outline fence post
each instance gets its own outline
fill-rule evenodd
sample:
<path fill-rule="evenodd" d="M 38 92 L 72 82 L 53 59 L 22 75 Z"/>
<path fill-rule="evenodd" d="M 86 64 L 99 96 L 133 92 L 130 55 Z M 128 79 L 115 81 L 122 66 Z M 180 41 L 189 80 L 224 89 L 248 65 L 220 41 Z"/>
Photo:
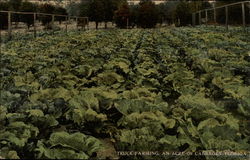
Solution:
<path fill-rule="evenodd" d="M 201 11 L 199 11 L 199 25 L 201 25 Z"/>
<path fill-rule="evenodd" d="M 52 15 L 52 30 L 54 30 L 54 25 L 55 17 L 56 16 Z"/>
<path fill-rule="evenodd" d="M 193 26 L 195 26 L 196 18 L 196 13 L 193 13 L 192 16 L 192 20 Z"/>
<path fill-rule="evenodd" d="M 244 31 L 246 29 L 246 25 L 245 16 L 245 6 L 243 1 L 242 6 L 242 15 L 243 27 Z"/>
<path fill-rule="evenodd" d="M 228 31 L 228 6 L 225 6 L 225 10 L 226 18 L 226 28 Z"/>
<path fill-rule="evenodd" d="M 128 17 L 126 22 L 127 26 L 127 30 L 129 27 L 129 19 Z"/>
<path fill-rule="evenodd" d="M 81 18 L 81 23 L 82 21 L 81 28 L 85 30 L 86 22 L 85 18 Z"/>
<path fill-rule="evenodd" d="M 76 28 L 78 31 L 78 17 L 76 17 Z"/>
<path fill-rule="evenodd" d="M 89 31 L 89 18 L 87 16 L 87 28 Z"/>
<path fill-rule="evenodd" d="M 12 37 L 12 30 L 11 17 L 11 13 L 12 12 L 8 11 L 8 35 L 9 41 Z"/>
<path fill-rule="evenodd" d="M 65 30 L 67 34 L 69 21 L 69 16 L 66 16 L 66 20 L 65 25 L 66 23 Z"/>
<path fill-rule="evenodd" d="M 84 18 L 84 30 L 86 30 L 87 24 L 87 20 L 88 19 Z"/>
<path fill-rule="evenodd" d="M 209 11 L 205 10 L 205 14 L 206 18 L 205 17 L 206 22 L 206 26 L 207 28 L 208 17 L 208 13 L 207 12 Z"/>
<path fill-rule="evenodd" d="M 217 20 L 216 9 L 215 7 L 214 9 L 214 26 L 216 27 Z"/>
<path fill-rule="evenodd" d="M 85 24 L 84 29 L 87 30 L 88 30 L 88 20 L 85 16 L 84 18 L 85 20 Z"/>
<path fill-rule="evenodd" d="M 34 24 L 34 37 L 38 36 L 35 34 L 37 33 L 36 28 L 36 13 L 34 13 L 33 16 L 34 20 L 33 18 L 34 22 L 33 26 Z"/>
<path fill-rule="evenodd" d="M 67 34 L 67 27 L 68 19 L 66 15 L 65 20 L 65 31 Z"/>

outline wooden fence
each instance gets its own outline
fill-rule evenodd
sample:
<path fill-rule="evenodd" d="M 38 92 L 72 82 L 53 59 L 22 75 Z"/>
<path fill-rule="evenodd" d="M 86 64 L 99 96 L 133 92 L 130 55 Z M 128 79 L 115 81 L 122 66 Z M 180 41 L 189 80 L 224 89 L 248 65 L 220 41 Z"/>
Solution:
<path fill-rule="evenodd" d="M 2 13 L 8 14 L 5 16 L 7 16 L 8 22 L 7 29 L 8 35 L 8 39 L 11 39 L 12 37 L 12 22 L 16 22 L 12 20 L 14 14 L 23 15 L 33 15 L 33 27 L 34 37 L 38 36 L 37 35 L 37 17 L 40 16 L 50 16 L 51 18 L 51 19 L 50 23 L 52 27 L 52 31 L 54 29 L 55 17 L 64 17 L 65 20 L 63 21 L 67 21 L 65 23 L 65 32 L 69 31 L 68 30 L 68 25 L 70 20 L 72 20 L 76 22 L 76 29 L 78 29 L 78 27 L 85 28 L 89 29 L 89 21 L 88 17 L 80 17 L 74 16 L 62 15 L 54 14 L 42 13 L 28 12 L 24 12 L 6 11 L 0 11 L 0 15 Z"/>
<path fill-rule="evenodd" d="M 242 17 L 238 17 L 241 18 L 242 18 L 242 26 L 245 31 L 246 29 L 246 13 L 245 6 L 248 6 L 250 9 L 250 1 L 241 1 L 243 2 L 232 3 L 230 4 L 217 7 L 215 7 L 207 9 L 201 10 L 192 14 L 192 22 L 193 26 L 195 26 L 197 25 L 196 21 L 197 15 L 198 13 L 198 25 L 201 25 L 202 23 L 202 14 L 205 15 L 205 24 L 207 27 L 208 23 L 208 12 L 211 11 L 213 12 L 213 21 L 216 28 L 216 24 L 218 24 L 217 19 L 217 10 L 220 9 L 225 9 L 225 24 L 226 30 L 228 30 L 229 24 L 229 18 L 230 18 L 228 13 L 229 11 L 229 7 L 238 5 L 242 5 L 241 6 Z"/>

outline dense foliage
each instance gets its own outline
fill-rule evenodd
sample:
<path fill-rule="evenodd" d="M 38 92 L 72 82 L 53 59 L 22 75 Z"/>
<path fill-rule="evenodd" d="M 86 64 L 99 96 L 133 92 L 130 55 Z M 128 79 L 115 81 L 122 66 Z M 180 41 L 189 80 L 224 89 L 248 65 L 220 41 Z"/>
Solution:
<path fill-rule="evenodd" d="M 9 0 L 11 1 L 4 2 L 0 2 L 0 11 L 6 11 L 11 10 L 9 11 L 23 12 L 46 13 L 51 14 L 66 15 L 68 14 L 66 9 L 62 7 L 58 6 L 54 6 L 50 4 L 42 4 L 40 5 L 26 1 L 18 0 Z M 25 14 L 13 14 L 11 15 L 12 19 L 11 20 L 17 24 L 18 22 L 22 22 L 26 24 L 29 29 L 34 23 L 34 17 L 33 15 Z M 8 23 L 8 17 L 7 13 L 0 13 L 0 29 L 7 29 Z M 47 25 L 51 22 L 52 18 L 51 16 L 37 16 L 37 19 L 39 20 L 44 24 L 42 25 Z M 60 23 L 65 20 L 65 17 L 60 17 L 56 16 L 55 19 L 55 21 L 59 21 Z"/>
<path fill-rule="evenodd" d="M 178 23 L 178 19 L 180 21 L 179 25 L 184 26 L 190 24 L 192 20 L 191 17 L 191 13 L 202 9 L 211 7 L 210 3 L 206 1 L 194 1 L 190 2 L 182 1 L 168 1 L 164 3 L 158 4 L 159 5 L 154 4 L 152 0 L 143 0 L 138 4 L 133 5 L 129 5 L 126 0 L 83 0 L 78 6 L 74 3 L 68 6 L 68 10 L 70 14 L 74 14 L 78 16 L 88 16 L 91 20 L 96 22 L 97 28 L 99 22 L 115 21 L 116 25 L 120 28 L 133 27 L 135 26 L 143 28 L 154 28 L 157 23 L 163 24 L 164 23 L 171 24 Z"/>
<path fill-rule="evenodd" d="M 39 11 L 42 13 L 53 13 L 55 9 L 55 6 L 53 6 L 49 4 L 41 4 L 43 5 L 39 6 Z M 39 15 L 39 21 L 40 19 L 42 23 L 45 27 L 46 26 L 52 21 L 52 16 L 48 15 Z"/>
<path fill-rule="evenodd" d="M 250 51 L 250 38 L 249 33 L 240 33 L 236 34 L 225 32 L 219 28 L 182 28 L 174 29 L 145 30 L 132 30 L 89 31 L 54 35 L 28 40 L 11 41 L 2 45 L 1 52 L 0 88 L 1 92 L 0 103 L 0 156 L 11 159 L 18 158 L 86 159 L 91 157 L 104 158 L 117 158 L 115 151 L 188 151 L 192 152 L 205 150 L 224 151 L 250 151 L 250 145 Z M 157 158 L 155 156 L 138 156 L 126 158 Z M 201 155 L 200 159 L 208 158 Z M 159 154 L 158 158 L 165 158 Z M 245 157 L 232 157 L 236 159 Z"/>
<path fill-rule="evenodd" d="M 156 6 L 151 0 L 142 0 L 138 5 L 128 5 L 127 0 L 82 0 L 80 4 L 73 1 L 65 8 L 54 6 L 48 4 L 38 5 L 38 6 L 26 1 L 18 0 L 11 0 L 8 2 L 0 2 L 0 10 L 5 10 L 37 12 L 52 13 L 56 14 L 76 16 L 89 17 L 89 21 L 95 21 L 97 29 L 100 22 L 104 22 L 107 29 L 107 22 L 115 22 L 118 28 L 124 28 L 128 27 L 132 28 L 135 26 L 143 28 L 151 28 L 155 27 L 157 23 L 162 24 L 174 24 L 177 26 L 187 26 L 192 24 L 192 13 L 196 12 L 200 10 L 213 7 L 213 5 L 206 0 L 204 1 L 193 1 L 185 0 L 167 1 Z M 242 24 L 242 14 L 241 5 L 236 5 L 228 8 L 229 20 L 229 25 L 237 25 Z M 32 25 L 33 19 L 31 15 L 21 16 L 15 13 L 12 17 L 12 22 L 25 22 L 29 28 Z M 216 9 L 217 23 L 225 25 L 225 8 Z M 0 21 L 1 19 L 0 28 L 6 28 L 7 24 L 7 15 L 0 13 Z M 46 26 L 51 22 L 51 16 L 41 16 L 37 18 Z M 248 14 L 250 10 L 250 5 L 245 5 L 246 18 L 246 24 L 250 24 L 250 14 Z M 231 1 L 216 1 L 214 6 L 219 6 L 231 3 L 238 2 L 230 0 Z M 208 23 L 214 23 L 213 11 L 208 11 Z M 55 20 L 61 22 L 65 20 L 65 17 L 55 17 Z M 202 23 L 205 23 L 205 12 L 202 12 Z M 198 15 L 196 14 L 196 24 L 199 24 Z M 58 0 L 57 3 L 63 3 L 59 0 Z"/>
<path fill-rule="evenodd" d="M 121 28 L 125 28 L 131 25 L 129 20 L 131 19 L 131 12 L 129 7 L 128 4 L 122 4 L 118 9 L 117 11 L 116 9 L 114 16 L 115 22 L 117 26 L 117 27 Z"/>
<path fill-rule="evenodd" d="M 1 21 L 0 25 L 0 29 L 7 28 L 8 22 L 8 18 L 6 13 L 0 13 L 0 23 Z M 9 4 L 5 2 L 0 2 L 0 10 L 8 10 L 9 8 Z"/>
<path fill-rule="evenodd" d="M 36 7 L 38 7 L 34 4 L 29 2 L 23 2 L 20 7 L 20 10 L 23 12 L 35 12 L 37 11 Z M 31 13 L 31 15 L 27 15 L 27 14 L 25 15 L 20 15 L 19 17 L 21 22 L 23 22 L 27 24 L 28 28 L 32 25 L 34 24 L 34 17 Z"/>
<path fill-rule="evenodd" d="M 146 0 L 141 2 L 140 2 L 138 10 L 138 18 L 137 23 L 138 21 L 137 25 L 140 27 L 145 28 L 154 28 L 156 26 L 158 19 L 158 11 L 156 5 L 151 1 Z"/>
<path fill-rule="evenodd" d="M 85 16 L 89 17 L 90 21 L 94 21 L 96 24 L 96 29 L 98 29 L 98 26 L 100 22 L 105 22 L 105 28 L 107 28 L 107 22 L 109 22 L 113 21 L 114 14 L 115 12 L 121 4 L 126 3 L 126 0 L 82 0 L 82 1 L 78 6 L 73 3 L 67 7 L 70 14 L 74 14 L 77 16 Z M 72 7 L 79 11 L 77 12 L 72 10 L 71 11 Z"/>

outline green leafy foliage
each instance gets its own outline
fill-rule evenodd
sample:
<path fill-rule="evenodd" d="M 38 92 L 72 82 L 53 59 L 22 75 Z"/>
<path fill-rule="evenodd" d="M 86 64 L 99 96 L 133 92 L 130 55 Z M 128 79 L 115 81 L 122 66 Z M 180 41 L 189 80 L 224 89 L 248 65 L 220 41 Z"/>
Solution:
<path fill-rule="evenodd" d="M 120 158 L 115 151 L 155 151 L 160 152 L 171 151 L 195 152 L 204 150 L 219 151 L 249 151 L 250 131 L 249 127 L 250 103 L 249 72 L 250 65 L 248 60 L 250 45 L 249 33 L 238 33 L 233 35 L 218 28 L 188 28 L 148 30 L 146 29 L 98 31 L 74 32 L 69 32 L 67 36 L 61 34 L 45 36 L 30 40 L 26 38 L 2 44 L 1 52 L 0 89 L 0 157 L 12 159 L 16 158 L 27 159 L 65 159 Z M 131 158 L 138 159 L 163 159 L 164 155 L 152 156 L 146 156 L 138 155 Z M 203 159 L 210 159 L 205 155 Z M 174 159 L 179 157 L 169 157 Z"/>
<path fill-rule="evenodd" d="M 56 133 L 52 133 L 48 141 L 47 142 L 39 141 L 38 142 L 38 147 L 36 150 L 38 153 L 38 158 L 46 158 L 55 159 L 59 158 L 59 159 L 63 158 L 84 159 L 88 159 L 94 152 L 98 151 L 101 147 L 101 142 L 96 139 L 92 137 L 90 137 L 78 132 L 77 133 L 69 134 L 66 132 L 54 132 Z M 46 146 L 46 144 L 50 146 L 48 149 Z"/>

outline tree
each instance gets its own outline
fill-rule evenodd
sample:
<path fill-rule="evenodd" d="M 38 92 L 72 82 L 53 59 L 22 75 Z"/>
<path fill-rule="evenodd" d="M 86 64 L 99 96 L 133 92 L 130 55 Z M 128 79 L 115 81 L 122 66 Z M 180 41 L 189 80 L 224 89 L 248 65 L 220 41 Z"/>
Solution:
<path fill-rule="evenodd" d="M 177 5 L 176 10 L 176 17 L 179 21 L 180 19 L 180 24 L 178 25 L 182 26 L 185 26 L 189 24 L 191 24 L 192 20 L 192 13 L 188 2 L 181 2 Z"/>
<path fill-rule="evenodd" d="M 150 0 L 144 0 L 142 1 L 141 1 L 139 5 L 138 16 L 138 25 L 143 28 L 151 28 L 155 27 L 156 24 L 158 19 L 157 9 L 155 4 Z"/>
<path fill-rule="evenodd" d="M 9 2 L 8 2 L 10 6 L 10 10 L 15 11 L 19 11 L 20 7 L 22 3 L 22 0 L 9 0 Z"/>
<path fill-rule="evenodd" d="M 105 10 L 103 5 L 102 0 L 93 0 L 89 3 L 88 12 L 88 18 L 89 16 L 90 20 L 95 21 L 96 25 L 96 29 L 98 29 L 98 24 L 104 20 L 104 12 Z"/>
<path fill-rule="evenodd" d="M 8 2 L 10 7 L 8 8 L 12 11 L 20 11 L 20 7 L 22 2 L 22 0 L 9 0 L 9 2 Z M 17 14 L 13 14 L 12 17 L 12 21 L 17 22 L 21 21 L 20 20 L 20 16 Z M 16 22 L 16 28 L 17 26 L 18 22 L 17 24 Z"/>
<path fill-rule="evenodd" d="M 120 7 L 119 7 L 117 11 L 115 11 L 115 17 L 114 15 L 115 22 L 117 26 L 117 27 L 122 28 L 126 28 L 128 24 L 126 23 L 130 22 L 128 20 L 130 19 L 130 15 L 131 16 L 129 7 L 127 3 L 122 4 Z"/>
<path fill-rule="evenodd" d="M 58 6 L 62 3 L 63 3 L 64 0 L 53 0 L 55 1 L 57 6 Z"/>
<path fill-rule="evenodd" d="M 20 11 L 23 12 L 36 12 L 37 10 L 37 6 L 34 4 L 26 1 L 22 3 L 20 7 Z M 20 17 L 20 21 L 26 23 L 26 25 L 28 26 L 28 30 L 33 23 L 34 25 L 34 16 L 30 14 L 21 14 Z"/>
<path fill-rule="evenodd" d="M 166 18 L 165 14 L 166 15 L 165 3 L 160 3 L 162 4 L 157 5 L 158 17 L 158 21 L 160 24 L 164 23 L 164 22 Z"/>
<path fill-rule="evenodd" d="M 198 12 L 197 11 L 212 7 L 211 5 L 212 4 L 207 1 L 191 1 L 187 4 L 189 4 L 190 10 L 192 13 L 194 12 Z"/>
<path fill-rule="evenodd" d="M 80 4 L 79 4 L 77 9 L 78 11 L 77 16 L 85 17 L 90 15 L 92 13 L 88 13 L 91 11 L 90 8 L 91 1 L 89 0 L 82 0 Z"/>
<path fill-rule="evenodd" d="M 168 23 L 169 24 L 173 24 L 175 20 L 175 12 L 177 5 L 181 2 L 175 1 L 170 1 L 165 4 L 166 14 L 165 12 L 166 19 Z"/>
<path fill-rule="evenodd" d="M 105 22 L 105 28 L 107 28 L 107 22 L 112 21 L 113 21 L 115 11 L 117 10 L 119 5 L 123 2 L 126 2 L 126 0 L 82 0 L 80 4 L 79 3 L 78 8 L 76 12 L 78 12 L 78 16 L 88 16 L 90 19 L 90 21 L 95 21 L 96 25 L 96 28 L 98 28 L 99 21 L 100 22 Z"/>
<path fill-rule="evenodd" d="M 114 16 L 114 13 L 117 8 L 116 3 L 114 1 L 116 0 L 102 0 L 102 1 L 104 8 L 104 18 L 103 16 L 105 24 L 105 28 L 107 28 L 107 22 L 112 21 Z"/>
<path fill-rule="evenodd" d="M 8 18 L 7 13 L 0 13 L 0 23 L 1 21 L 0 25 L 0 29 L 4 29 L 7 28 L 8 24 Z M 9 10 L 9 3 L 5 2 L 0 2 L 0 10 L 5 10 L 5 11 Z"/>
<path fill-rule="evenodd" d="M 139 5 L 132 5 L 131 7 L 130 5 L 130 10 L 129 25 L 131 25 L 133 27 L 135 27 L 138 23 L 138 15 Z"/>
<path fill-rule="evenodd" d="M 67 15 L 67 10 L 65 8 L 61 7 L 56 7 L 54 11 L 54 14 L 63 15 Z M 66 18 L 62 16 L 56 16 L 55 19 L 57 22 L 58 20 L 61 25 L 61 22 L 66 20 Z"/>
<path fill-rule="evenodd" d="M 69 16 L 79 16 L 80 15 L 79 11 L 81 10 L 79 9 L 81 5 L 78 4 L 74 2 L 73 2 L 68 5 L 66 7 L 67 12 Z"/>
<path fill-rule="evenodd" d="M 178 5 L 179 1 L 167 1 L 167 2 L 159 4 L 158 6 L 157 4 L 158 12 L 158 19 L 160 23 L 167 22 L 169 24 L 170 24 L 174 23 L 175 15 L 176 6 Z"/>
<path fill-rule="evenodd" d="M 44 13 L 53 14 L 55 10 L 55 7 L 53 5 L 47 4 L 42 4 L 44 5 L 40 5 L 39 8 L 39 12 Z M 42 22 L 43 25 L 48 27 L 49 23 L 51 23 L 52 19 L 52 16 L 42 15 L 40 15 L 39 18 Z"/>

